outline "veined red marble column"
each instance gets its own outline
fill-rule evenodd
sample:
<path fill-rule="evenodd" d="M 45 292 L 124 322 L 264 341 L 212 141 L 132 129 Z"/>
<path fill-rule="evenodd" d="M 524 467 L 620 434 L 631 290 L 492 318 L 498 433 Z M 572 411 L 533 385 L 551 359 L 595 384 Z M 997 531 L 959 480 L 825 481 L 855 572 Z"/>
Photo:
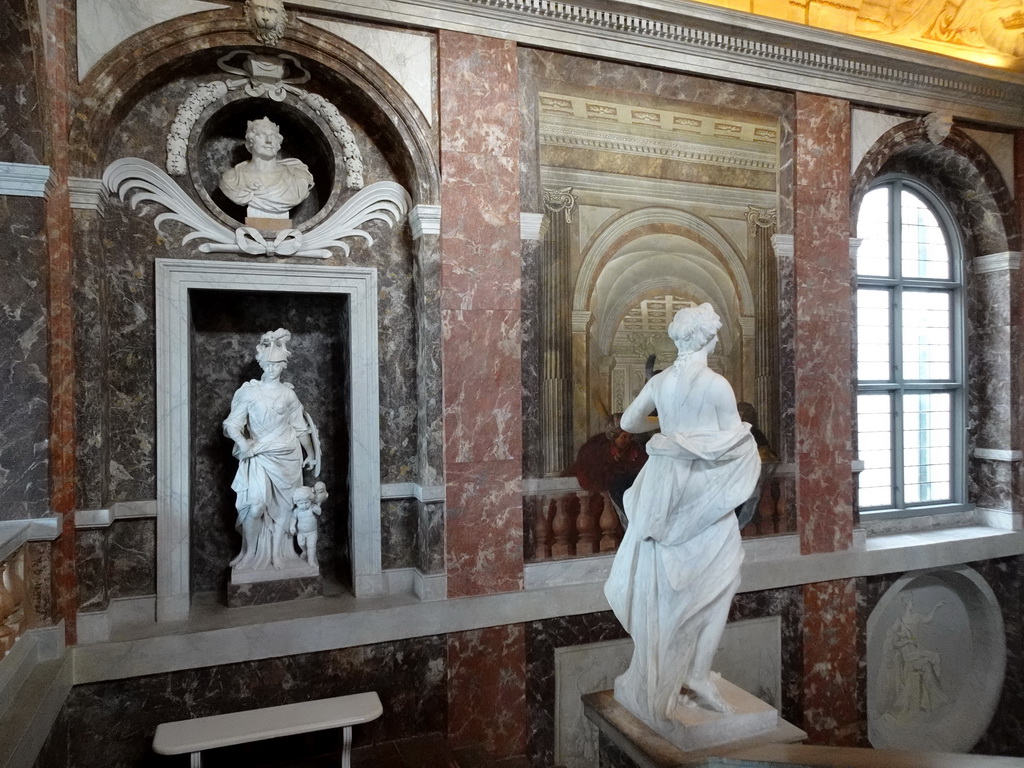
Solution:
<path fill-rule="evenodd" d="M 497 758 L 523 755 L 527 744 L 525 682 L 526 670 L 525 631 L 522 625 L 503 626 L 452 634 L 448 636 L 448 683 L 449 687 L 448 740 L 453 747 L 482 745 Z"/>
<path fill-rule="evenodd" d="M 853 524 L 852 425 L 853 406 L 851 276 L 849 216 L 850 152 L 850 108 L 846 101 L 797 92 L 794 212 L 794 254 L 796 303 L 795 386 L 798 526 L 802 553 L 809 554 L 845 550 L 851 545 Z M 812 743 L 839 745 L 855 744 L 858 736 L 856 583 L 850 579 L 804 586 L 803 661 L 805 728 Z"/>
<path fill-rule="evenodd" d="M 75 27 L 71 0 L 54 0 L 41 5 L 42 49 L 40 80 L 45 83 L 46 107 L 44 111 L 48 162 L 54 174 L 52 188 L 46 203 L 46 234 L 49 263 L 49 376 L 51 393 L 50 410 L 50 494 L 52 511 L 63 515 L 62 532 L 54 547 L 54 571 L 57 613 L 65 622 L 65 638 L 68 645 L 76 643 L 77 588 L 75 574 L 75 433 L 72 280 L 72 220 L 68 187 L 69 165 L 70 90 L 74 83 L 69 44 Z"/>
<path fill-rule="evenodd" d="M 449 598 L 523 589 L 522 514 L 522 482 L 519 144 L 518 70 L 515 43 L 443 30 L 439 35 L 439 76 L 441 135 L 441 288 L 445 446 L 444 465 L 446 492 L 446 555 Z"/>
<path fill-rule="evenodd" d="M 805 554 L 845 550 L 852 544 L 853 515 L 852 440 L 852 335 L 849 184 L 850 176 L 850 109 L 847 101 L 797 92 L 794 212 L 794 242 L 796 313 L 795 367 L 796 373 L 796 456 L 798 464 L 797 499 L 801 551 Z"/>

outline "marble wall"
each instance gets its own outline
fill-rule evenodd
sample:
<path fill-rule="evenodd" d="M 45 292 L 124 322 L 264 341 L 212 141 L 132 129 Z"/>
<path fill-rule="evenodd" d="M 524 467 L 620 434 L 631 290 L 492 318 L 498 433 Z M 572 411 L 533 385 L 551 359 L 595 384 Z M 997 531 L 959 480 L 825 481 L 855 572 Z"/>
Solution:
<path fill-rule="evenodd" d="M 33 37 L 40 34 L 38 19 L 24 0 L 1 0 L 0 13 L 5 22 L 0 33 L 0 64 L 3 68 L 5 87 L 0 95 L 0 161 L 33 164 L 44 163 L 43 105 L 39 102 L 36 62 L 33 53 Z"/>

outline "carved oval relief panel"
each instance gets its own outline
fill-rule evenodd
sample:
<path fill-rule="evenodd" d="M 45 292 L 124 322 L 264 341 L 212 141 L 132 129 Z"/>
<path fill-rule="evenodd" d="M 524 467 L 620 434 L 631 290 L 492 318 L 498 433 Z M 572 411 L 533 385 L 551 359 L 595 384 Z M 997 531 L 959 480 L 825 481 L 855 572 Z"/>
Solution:
<path fill-rule="evenodd" d="M 976 571 L 963 567 L 912 573 L 900 578 L 882 597 L 868 619 L 867 662 L 868 736 L 873 747 L 906 750 L 965 752 L 971 749 L 987 728 L 1000 698 L 1004 673 L 1006 649 L 1001 610 L 990 587 Z"/>

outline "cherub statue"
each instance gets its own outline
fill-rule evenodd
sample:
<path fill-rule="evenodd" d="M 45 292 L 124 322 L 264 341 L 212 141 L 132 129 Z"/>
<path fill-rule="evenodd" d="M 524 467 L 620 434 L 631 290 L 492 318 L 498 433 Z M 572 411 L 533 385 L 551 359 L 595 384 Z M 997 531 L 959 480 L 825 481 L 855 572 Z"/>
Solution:
<path fill-rule="evenodd" d="M 290 531 L 296 538 L 302 557 L 312 567 L 318 567 L 316 552 L 318 536 L 318 518 L 321 514 L 321 505 L 328 497 L 325 484 L 318 481 L 312 488 L 303 486 L 296 489 L 292 494 L 292 498 L 294 506 Z"/>

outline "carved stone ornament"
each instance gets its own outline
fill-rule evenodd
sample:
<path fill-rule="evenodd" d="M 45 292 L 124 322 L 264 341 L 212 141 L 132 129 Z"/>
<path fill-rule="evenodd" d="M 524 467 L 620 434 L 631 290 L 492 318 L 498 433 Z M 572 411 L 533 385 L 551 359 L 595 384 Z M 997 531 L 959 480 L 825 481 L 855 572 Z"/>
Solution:
<path fill-rule="evenodd" d="M 345 167 L 344 176 L 346 188 L 356 190 L 363 188 L 363 162 L 351 128 L 335 106 L 324 97 L 297 87 L 310 80 L 310 73 L 292 55 L 261 56 L 245 50 L 235 50 L 219 59 L 217 63 L 220 70 L 238 77 L 231 79 L 202 83 L 193 90 L 178 109 L 167 138 L 166 169 L 171 176 L 184 176 L 187 171 L 186 155 L 189 137 L 202 112 L 212 103 L 232 91 L 244 90 L 247 95 L 254 98 L 268 98 L 277 102 L 285 102 L 290 96 L 303 102 L 321 118 L 341 145 Z M 246 56 L 240 68 L 228 63 L 240 55 Z M 284 77 L 290 66 L 301 74 L 290 78 Z"/>
<path fill-rule="evenodd" d="M 245 18 L 251 32 L 258 41 L 266 45 L 276 45 L 284 35 L 288 20 L 288 15 L 282 0 L 246 0 L 244 7 Z"/>
<path fill-rule="evenodd" d="M 953 114 L 946 112 L 932 112 L 922 118 L 924 123 L 929 141 L 937 145 L 942 143 L 950 134 L 953 124 Z"/>
<path fill-rule="evenodd" d="M 197 204 L 161 169 L 148 161 L 137 158 L 124 158 L 109 164 L 102 177 L 104 185 L 123 200 L 127 198 L 133 210 L 141 202 L 155 202 L 170 210 L 155 217 L 154 226 L 162 236 L 161 224 L 167 220 L 180 221 L 193 231 L 183 237 L 182 244 L 197 238 L 210 241 L 200 245 L 199 250 L 204 253 L 238 253 L 259 256 L 297 256 L 326 259 L 331 256 L 331 248 L 339 248 L 347 257 L 350 247 L 341 238 L 359 237 L 372 245 L 370 234 L 358 228 L 370 221 L 380 220 L 394 227 L 408 211 L 412 203 L 408 192 L 398 183 L 387 181 L 374 183 L 358 192 L 317 226 L 304 233 L 297 229 L 283 229 L 271 240 L 267 240 L 259 230 L 245 225 L 233 230 L 219 222 Z"/>

